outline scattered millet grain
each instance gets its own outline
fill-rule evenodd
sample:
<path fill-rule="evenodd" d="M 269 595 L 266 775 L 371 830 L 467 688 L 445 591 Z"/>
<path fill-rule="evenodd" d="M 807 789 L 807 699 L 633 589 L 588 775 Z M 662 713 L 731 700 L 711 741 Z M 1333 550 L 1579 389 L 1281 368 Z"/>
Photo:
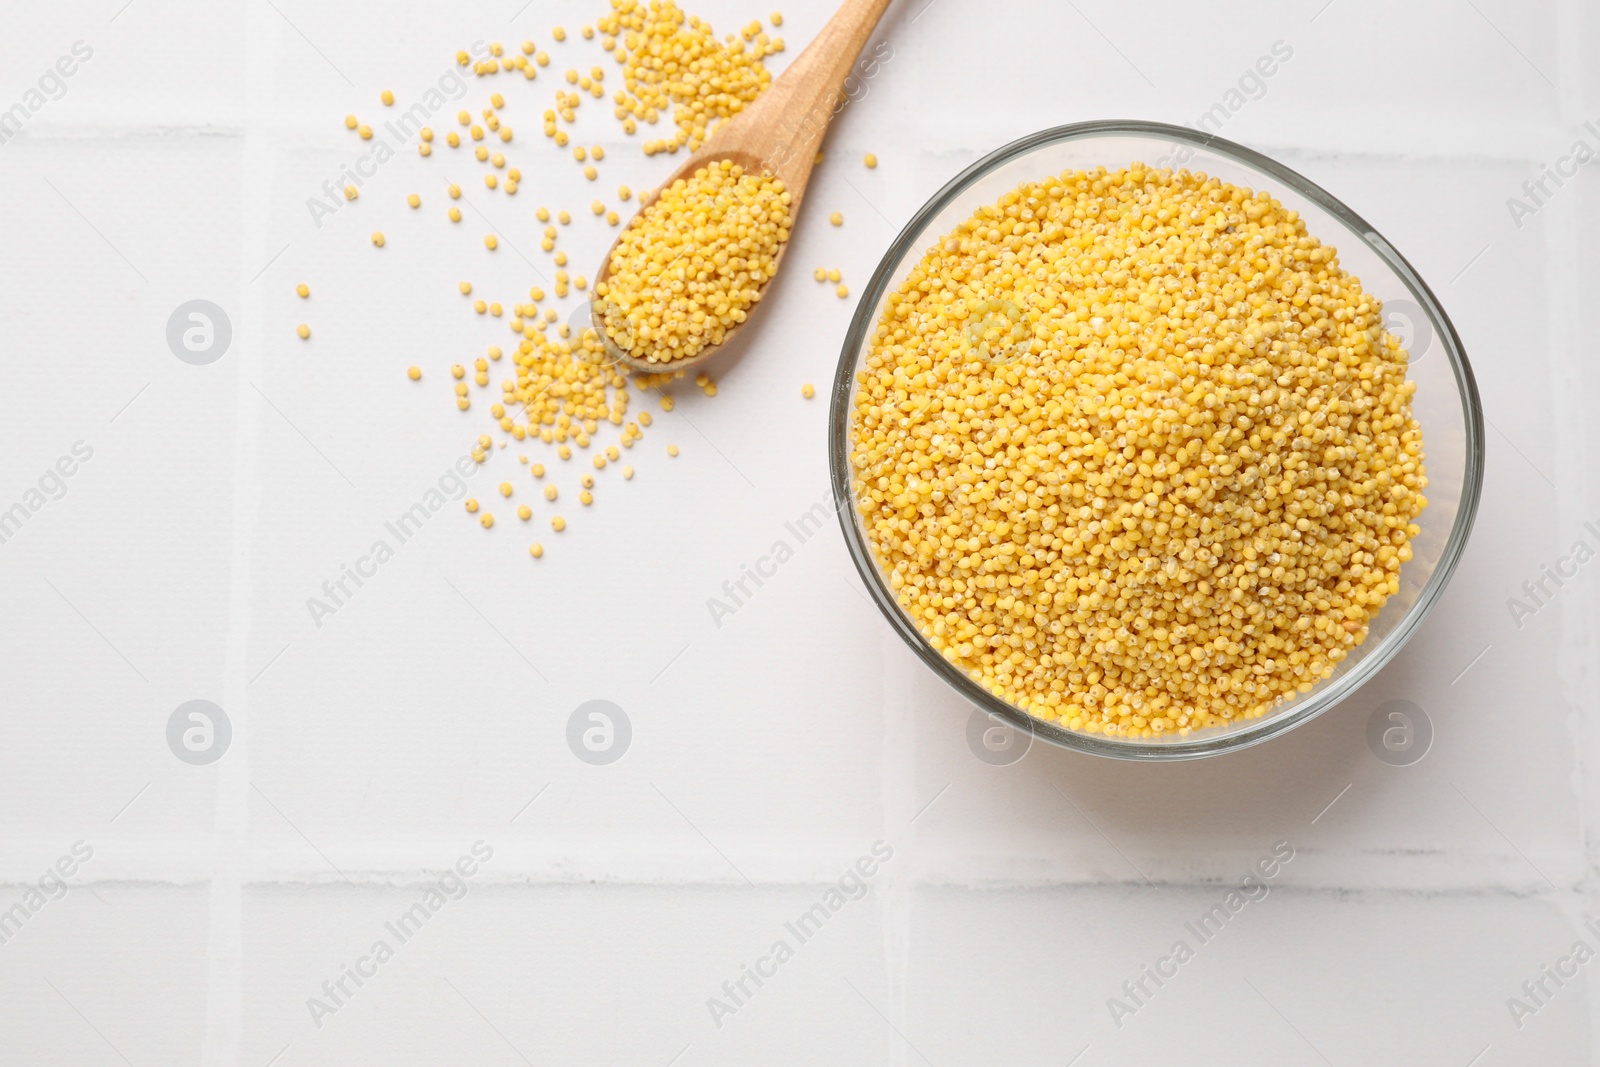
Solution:
<path fill-rule="evenodd" d="M 645 154 L 672 153 L 684 146 L 694 152 L 718 126 L 755 100 L 771 84 L 771 75 L 762 64 L 764 57 L 784 49 L 781 39 L 769 41 L 764 34 L 754 37 L 753 46 L 719 41 L 708 22 L 686 16 L 673 0 L 614 0 L 614 13 L 600 20 L 597 28 L 608 36 L 626 40 L 627 47 L 616 49 L 616 59 L 622 64 L 624 87 L 615 98 L 618 117 L 651 123 L 669 111 L 676 130 L 671 136 L 645 143 Z"/>

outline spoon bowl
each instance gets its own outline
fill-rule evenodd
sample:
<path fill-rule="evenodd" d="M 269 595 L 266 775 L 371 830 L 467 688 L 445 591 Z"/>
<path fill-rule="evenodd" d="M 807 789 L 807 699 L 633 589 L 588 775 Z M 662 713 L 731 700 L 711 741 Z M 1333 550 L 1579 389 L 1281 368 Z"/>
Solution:
<path fill-rule="evenodd" d="M 796 223 L 822 139 L 837 109 L 849 73 L 891 0 L 845 0 L 830 21 L 790 68 L 755 101 L 719 127 L 703 145 L 657 189 L 641 200 L 640 213 L 646 211 L 663 189 L 713 163 L 731 161 L 751 175 L 769 174 L 781 180 L 790 196 L 790 224 Z M 722 342 L 704 347 L 692 356 L 665 362 L 644 361 L 618 347 L 610 334 L 603 301 L 591 301 L 591 321 L 611 360 L 645 374 L 682 371 L 701 365 L 721 352 L 761 306 L 761 301 L 785 258 L 790 241 L 779 244 L 772 272 L 760 288 L 755 302 L 748 310 L 746 320 L 728 330 Z M 608 281 L 615 242 L 594 277 L 597 286 Z"/>

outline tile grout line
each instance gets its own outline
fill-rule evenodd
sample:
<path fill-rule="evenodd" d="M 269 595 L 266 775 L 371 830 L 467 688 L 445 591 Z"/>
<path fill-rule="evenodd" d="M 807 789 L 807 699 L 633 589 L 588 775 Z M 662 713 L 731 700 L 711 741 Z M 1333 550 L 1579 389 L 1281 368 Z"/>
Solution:
<path fill-rule="evenodd" d="M 261 350 L 267 336 L 264 324 L 268 288 L 243 281 L 257 271 L 255 250 L 270 243 L 269 213 L 252 210 L 251 205 L 270 204 L 274 157 L 267 118 L 275 87 L 274 48 L 279 29 L 269 8 L 247 4 L 250 47 L 246 55 L 246 91 L 242 156 L 240 270 L 234 305 L 237 322 L 234 351 L 216 369 L 236 375 L 235 435 L 224 706 L 234 728 L 231 749 L 215 764 L 216 790 L 215 826 L 221 846 L 210 885 L 206 1015 L 201 1061 L 207 1067 L 224 1067 L 243 1061 L 244 880 L 250 823 L 251 746 L 249 703 L 253 545 L 260 508 L 260 405 L 249 384 L 266 365 Z"/>

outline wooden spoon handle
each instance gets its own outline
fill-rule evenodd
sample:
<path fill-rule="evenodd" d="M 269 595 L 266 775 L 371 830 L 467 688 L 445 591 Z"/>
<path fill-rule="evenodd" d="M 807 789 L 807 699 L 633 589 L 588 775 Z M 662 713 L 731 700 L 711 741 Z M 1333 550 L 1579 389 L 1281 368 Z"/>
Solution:
<path fill-rule="evenodd" d="M 706 154 L 738 155 L 759 160 L 764 168 L 782 178 L 797 203 L 803 195 L 820 144 L 832 119 L 848 100 L 847 79 L 891 0 L 846 0 L 804 52 L 757 101 L 742 111 L 716 132 Z"/>

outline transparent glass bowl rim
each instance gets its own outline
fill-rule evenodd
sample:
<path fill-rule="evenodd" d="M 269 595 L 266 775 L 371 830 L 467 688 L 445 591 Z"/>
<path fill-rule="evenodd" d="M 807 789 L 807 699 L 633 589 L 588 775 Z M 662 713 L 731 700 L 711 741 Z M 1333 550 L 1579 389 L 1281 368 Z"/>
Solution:
<path fill-rule="evenodd" d="M 872 599 L 891 625 L 920 659 L 968 701 L 1016 728 L 1066 749 L 1120 759 L 1152 762 L 1201 758 L 1250 747 L 1287 732 L 1335 706 L 1372 677 L 1400 651 L 1434 607 L 1459 562 L 1478 510 L 1484 466 L 1483 414 L 1475 379 L 1456 330 L 1432 291 L 1405 258 L 1365 220 L 1320 186 L 1275 160 L 1236 143 L 1177 125 L 1139 120 L 1099 120 L 1048 128 L 999 148 L 962 171 L 913 216 L 887 250 L 860 299 L 845 340 L 832 391 L 829 430 L 830 471 L 835 508 L 848 549 Z M 1345 674 L 1330 681 L 1282 710 L 1222 731 L 1210 730 L 1159 741 L 1123 740 L 1073 731 L 1032 716 L 993 695 L 941 655 L 900 608 L 872 557 L 855 508 L 849 457 L 849 416 L 857 358 L 876 325 L 879 308 L 902 260 L 924 237 L 927 226 L 982 178 L 1010 163 L 1052 144 L 1101 136 L 1151 137 L 1192 146 L 1229 158 L 1265 174 L 1332 215 L 1368 246 L 1408 286 L 1445 350 L 1464 411 L 1466 465 L 1458 511 L 1439 560 L 1420 594 L 1392 631 Z"/>

